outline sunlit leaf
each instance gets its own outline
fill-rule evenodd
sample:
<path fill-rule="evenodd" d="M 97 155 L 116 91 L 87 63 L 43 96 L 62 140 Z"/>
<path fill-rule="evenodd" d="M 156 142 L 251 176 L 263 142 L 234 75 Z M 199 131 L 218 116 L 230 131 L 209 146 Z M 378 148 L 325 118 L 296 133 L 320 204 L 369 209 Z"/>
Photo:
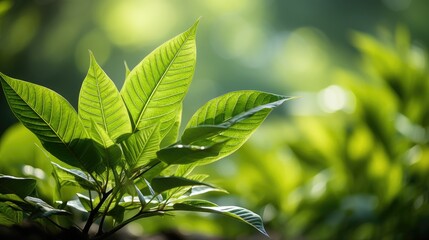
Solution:
<path fill-rule="evenodd" d="M 162 148 L 170 145 L 175 143 L 178 139 L 181 122 L 182 114 L 182 105 L 179 109 L 177 115 L 176 113 L 176 118 L 174 123 L 170 129 L 162 140 L 160 146 Z"/>
<path fill-rule="evenodd" d="M 236 151 L 251 135 L 269 114 L 273 108 L 278 107 L 290 98 L 288 97 L 262 92 L 247 90 L 245 91 L 238 91 L 229 93 L 211 100 L 208 102 L 196 112 L 188 123 L 182 138 L 182 142 L 186 144 L 201 145 L 206 145 L 208 140 L 217 143 L 222 143 L 220 151 L 218 155 L 206 157 L 197 163 L 204 164 L 209 163 L 224 157 Z"/>
<path fill-rule="evenodd" d="M 92 139 L 96 141 L 95 145 L 102 159 L 106 166 L 109 166 L 110 169 L 119 164 L 122 154 L 120 147 L 116 144 L 112 140 L 101 126 L 96 123 L 92 118 L 91 120 L 91 126 L 89 132 Z"/>
<path fill-rule="evenodd" d="M 23 198 L 30 195 L 35 189 L 36 185 L 36 180 L 31 178 L 23 178 L 11 176 L 4 175 L 0 175 L 0 194 L 15 194 L 20 197 Z"/>
<path fill-rule="evenodd" d="M 156 153 L 159 149 L 159 145 L 161 140 L 159 134 L 159 127 L 157 124 L 156 126 L 139 131 L 129 136 L 126 140 L 122 142 L 122 146 L 126 161 L 131 168 L 140 166 L 144 166 L 149 163 L 152 159 L 156 158 Z"/>
<path fill-rule="evenodd" d="M 157 193 L 161 193 L 168 190 L 175 188 L 187 186 L 190 186 L 203 185 L 211 187 L 210 185 L 202 182 L 190 179 L 188 179 L 180 177 L 176 177 L 172 176 L 173 177 L 161 177 L 153 178 L 151 182 L 152 187 Z"/>
<path fill-rule="evenodd" d="M 201 146 L 197 145 L 190 145 L 176 144 L 160 150 L 157 153 L 158 158 L 164 162 L 168 164 L 188 164 L 208 158 L 218 156 L 221 150 L 224 143 L 220 142 L 221 143 L 210 143 L 210 145 Z"/>
<path fill-rule="evenodd" d="M 89 138 L 81 122 L 72 106 L 60 95 L 49 89 L 35 84 L 11 78 L 5 75 L 0 73 L 2 86 L 7 100 L 12 111 L 19 120 L 40 139 L 45 149 L 60 160 L 70 165 L 84 169 L 90 172 L 96 170 L 100 171 L 103 167 L 97 157 L 92 156 L 93 152 L 89 142 Z"/>
<path fill-rule="evenodd" d="M 101 68 L 97 63 L 92 53 L 90 53 L 90 67 L 81 87 L 79 98 L 78 113 L 84 125 L 87 129 L 91 129 L 91 119 L 101 126 L 111 139 L 115 140 L 120 137 L 131 132 L 131 124 L 126 107 L 114 83 Z"/>
<path fill-rule="evenodd" d="M 246 223 L 255 228 L 260 232 L 266 236 L 268 236 L 268 234 L 264 228 L 262 220 L 260 216 L 256 214 L 249 210 L 240 207 L 232 206 L 212 206 L 215 205 L 209 202 L 197 201 L 185 201 L 187 202 L 178 203 L 173 206 L 176 210 L 192 211 L 201 212 L 207 212 L 216 213 L 228 216 L 239 220 Z"/>
<path fill-rule="evenodd" d="M 192 186 L 188 195 L 186 195 L 190 197 L 200 195 L 210 192 L 215 192 L 228 193 L 227 191 L 223 189 L 215 188 L 207 186 Z"/>
<path fill-rule="evenodd" d="M 196 50 L 195 35 L 198 21 L 192 27 L 183 33 L 168 41 L 156 49 L 145 58 L 129 73 L 121 90 L 121 94 L 127 107 L 134 125 L 134 131 L 153 127 L 160 124 L 160 134 L 162 139 L 169 131 L 176 120 L 176 116 L 192 79 L 196 61 Z"/>

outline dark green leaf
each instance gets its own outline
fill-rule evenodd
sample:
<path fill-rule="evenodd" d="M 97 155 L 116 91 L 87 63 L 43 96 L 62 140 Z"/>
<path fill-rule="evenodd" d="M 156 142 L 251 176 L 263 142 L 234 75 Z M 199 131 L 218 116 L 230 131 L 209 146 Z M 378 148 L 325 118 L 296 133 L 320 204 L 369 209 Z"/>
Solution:
<path fill-rule="evenodd" d="M 15 194 L 20 197 L 23 198 L 31 194 L 34 190 L 36 186 L 36 180 L 31 178 L 23 178 L 11 176 L 4 175 L 0 175 L 0 194 Z"/>
<path fill-rule="evenodd" d="M 42 200 L 41 199 L 28 196 L 24 198 L 25 201 L 34 207 L 32 214 L 32 217 L 36 218 L 41 217 L 48 217 L 52 215 L 69 215 L 70 213 L 66 211 L 61 209 L 57 209 L 51 206 Z"/>
<path fill-rule="evenodd" d="M 0 203 L 0 225 L 9 226 L 16 224 L 18 224 L 22 221 L 23 217 L 23 212 L 15 209 L 10 206 L 8 204 L 1 202 Z"/>
<path fill-rule="evenodd" d="M 75 186 L 79 186 L 85 189 L 92 190 L 96 190 L 97 188 L 97 184 L 95 180 L 88 174 L 76 169 L 68 169 L 57 164 L 52 162 L 53 168 L 53 174 L 54 176 L 57 180 L 60 185 L 61 186 L 68 185 Z"/>

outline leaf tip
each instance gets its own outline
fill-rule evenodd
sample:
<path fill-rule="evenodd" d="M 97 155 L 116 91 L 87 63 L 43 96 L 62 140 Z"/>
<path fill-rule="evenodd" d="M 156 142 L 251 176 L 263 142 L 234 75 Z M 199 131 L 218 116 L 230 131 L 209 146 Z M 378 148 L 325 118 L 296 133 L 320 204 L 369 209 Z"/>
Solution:
<path fill-rule="evenodd" d="M 90 65 L 91 65 L 96 62 L 95 57 L 93 53 L 89 48 L 88 51 L 90 59 Z"/>
<path fill-rule="evenodd" d="M 200 16 L 188 30 L 189 33 L 191 34 L 195 34 L 198 26 L 201 19 L 201 18 Z"/>

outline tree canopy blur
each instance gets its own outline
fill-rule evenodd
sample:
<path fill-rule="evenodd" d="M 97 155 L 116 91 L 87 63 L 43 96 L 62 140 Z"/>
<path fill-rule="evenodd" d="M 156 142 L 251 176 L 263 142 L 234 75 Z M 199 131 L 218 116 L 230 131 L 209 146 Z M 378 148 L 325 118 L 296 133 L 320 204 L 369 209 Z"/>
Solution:
<path fill-rule="evenodd" d="M 24 1 L 0 0 L 0 72 L 47 86 L 64 95 L 74 105 L 89 62 L 88 49 L 92 50 L 100 63 L 118 86 L 123 85 L 124 69 L 119 67 L 124 60 L 132 67 L 154 47 L 178 33 L 196 19 L 202 16 L 198 37 L 198 63 L 194 82 L 185 101 L 190 108 L 184 110 L 184 118 L 188 119 L 201 103 L 225 92 L 240 89 L 257 89 L 300 97 L 268 120 L 239 152 L 203 171 L 211 171 L 212 178 L 234 195 L 219 201 L 238 203 L 262 214 L 273 239 L 340 239 L 347 235 L 354 239 L 419 239 L 429 235 L 426 224 L 429 220 L 429 193 L 428 189 L 429 153 L 429 76 L 428 59 L 429 33 L 427 29 L 429 2 L 424 0 L 339 1 L 286 1 L 274 0 L 236 1 L 214 0 L 204 1 L 130 0 L 68 1 L 38 0 Z M 34 144 L 34 137 L 19 125 L 8 129 L 16 120 L 8 109 L 5 98 L 1 95 L 0 146 L 0 173 L 31 176 L 46 180 L 38 188 L 49 199 L 50 165 L 46 157 Z M 145 222 L 131 225 L 128 230 L 134 233 L 151 232 L 171 227 L 234 238 L 252 234 L 252 230 L 224 219 L 209 220 L 205 218 L 181 216 L 173 219 L 162 219 L 162 224 Z M 221 198 L 215 194 L 211 198 Z"/>

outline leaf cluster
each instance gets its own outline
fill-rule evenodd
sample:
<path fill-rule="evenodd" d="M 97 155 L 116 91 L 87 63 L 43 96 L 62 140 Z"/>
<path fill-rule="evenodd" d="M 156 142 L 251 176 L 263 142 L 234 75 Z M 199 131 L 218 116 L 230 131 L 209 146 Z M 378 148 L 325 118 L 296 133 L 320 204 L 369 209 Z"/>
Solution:
<path fill-rule="evenodd" d="M 1 224 L 18 223 L 24 214 L 45 217 L 81 212 L 86 214 L 86 222 L 81 230 L 85 236 L 96 222 L 99 227 L 94 238 L 101 239 L 109 236 L 127 224 L 138 219 L 167 214 L 177 211 L 190 211 L 218 213 L 238 219 L 254 227 L 263 234 L 267 235 L 260 217 L 251 211 L 236 206 L 221 206 L 193 197 L 211 191 L 224 191 L 204 182 L 206 175 L 192 174 L 192 170 L 198 165 L 211 163 L 229 155 L 235 151 L 246 141 L 272 110 L 291 98 L 252 90 L 231 92 L 207 102 L 191 117 L 184 130 L 183 135 L 179 136 L 183 100 L 188 90 L 194 73 L 196 61 L 196 37 L 197 21 L 192 27 L 158 47 L 131 70 L 126 67 L 126 77 L 122 87 L 119 91 L 113 82 L 98 64 L 90 52 L 90 67 L 81 87 L 77 111 L 59 94 L 45 87 L 13 78 L 0 73 L 0 81 L 10 108 L 20 122 L 37 136 L 46 150 L 65 164 L 52 163 L 53 173 L 58 189 L 67 186 L 74 186 L 80 189 L 75 198 L 68 201 L 58 201 L 55 208 L 34 196 L 35 179 L 2 176 L 0 210 Z"/>

